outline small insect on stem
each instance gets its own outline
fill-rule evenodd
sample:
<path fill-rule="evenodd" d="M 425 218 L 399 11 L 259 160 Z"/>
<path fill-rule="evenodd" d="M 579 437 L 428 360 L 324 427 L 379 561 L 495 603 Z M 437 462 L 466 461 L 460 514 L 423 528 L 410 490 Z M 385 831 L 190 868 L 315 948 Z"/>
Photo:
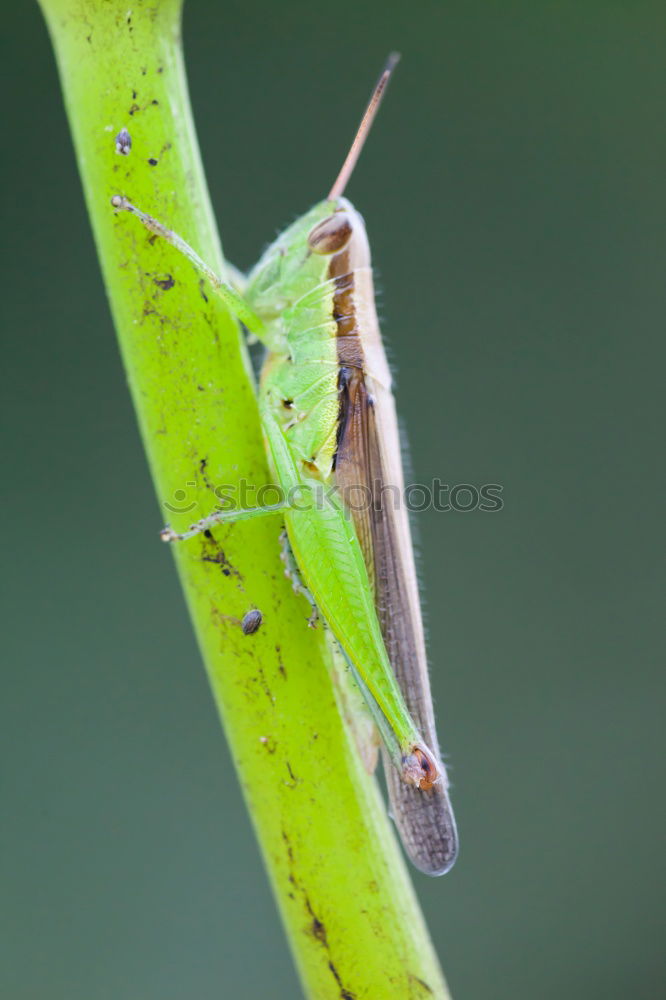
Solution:
<path fill-rule="evenodd" d="M 251 635 L 256 633 L 262 624 L 263 618 L 262 612 L 257 609 L 252 609 L 245 614 L 242 620 L 241 625 L 242 630 L 245 635 Z"/>
<path fill-rule="evenodd" d="M 126 128 L 122 128 L 115 137 L 115 145 L 116 153 L 125 156 L 129 155 L 132 147 L 132 140 L 130 134 Z"/>

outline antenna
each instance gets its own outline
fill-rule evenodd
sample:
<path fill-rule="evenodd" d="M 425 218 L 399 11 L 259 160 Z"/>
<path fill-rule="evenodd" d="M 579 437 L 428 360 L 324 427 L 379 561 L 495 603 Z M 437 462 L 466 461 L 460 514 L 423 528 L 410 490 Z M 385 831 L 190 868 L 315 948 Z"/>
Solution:
<path fill-rule="evenodd" d="M 332 200 L 342 195 L 353 171 L 379 107 L 391 75 L 400 58 L 400 54 L 395 52 L 390 54 L 375 87 L 352 144 L 340 171 L 331 189 L 327 200 Z"/>

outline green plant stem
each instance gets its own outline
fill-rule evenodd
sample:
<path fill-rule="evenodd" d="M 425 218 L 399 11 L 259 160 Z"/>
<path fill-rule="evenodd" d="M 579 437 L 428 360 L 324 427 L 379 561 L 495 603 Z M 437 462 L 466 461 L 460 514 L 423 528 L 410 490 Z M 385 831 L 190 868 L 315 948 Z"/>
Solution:
<path fill-rule="evenodd" d="M 208 674 L 306 995 L 317 999 L 448 997 L 414 893 L 375 782 L 364 771 L 338 709 L 322 629 L 307 628 L 308 606 L 285 579 L 279 556 L 279 518 L 273 517 L 216 529 L 212 536 L 174 546 L 176 563 Z M 177 531 L 215 507 L 214 484 L 266 483 L 267 473 L 251 374 L 237 325 L 202 284 L 189 263 L 123 213 L 113 213 L 110 198 L 121 193 L 180 232 L 219 273 L 223 263 L 193 129 L 180 48 L 180 0 L 122 3 L 112 0 L 40 0 L 54 44 L 86 198 L 127 375 L 160 505 L 154 544 L 166 502 L 194 502 L 194 508 L 170 518 Z M 254 607 L 264 614 L 258 632 L 246 636 L 239 622 Z M 115 152 L 115 137 L 123 127 L 128 129 L 133 146 L 126 157 Z M 166 636 L 155 636 L 155 656 Z"/>

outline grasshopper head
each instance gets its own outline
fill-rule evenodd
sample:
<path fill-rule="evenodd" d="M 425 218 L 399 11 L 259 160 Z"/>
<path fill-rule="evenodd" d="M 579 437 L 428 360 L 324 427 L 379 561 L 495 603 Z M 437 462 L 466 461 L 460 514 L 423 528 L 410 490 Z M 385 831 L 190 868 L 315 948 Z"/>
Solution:
<path fill-rule="evenodd" d="M 278 319 L 291 305 L 327 280 L 331 258 L 356 245 L 364 249 L 367 245 L 363 219 L 346 198 L 338 197 L 322 201 L 288 227 L 266 250 L 250 274 L 246 293 L 249 305 L 267 322 Z"/>

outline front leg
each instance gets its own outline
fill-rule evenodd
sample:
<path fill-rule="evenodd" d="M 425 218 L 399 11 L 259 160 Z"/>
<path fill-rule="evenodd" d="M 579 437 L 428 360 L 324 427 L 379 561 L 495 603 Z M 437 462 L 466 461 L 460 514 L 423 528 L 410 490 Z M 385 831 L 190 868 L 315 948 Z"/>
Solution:
<path fill-rule="evenodd" d="M 192 262 L 197 270 L 206 278 L 215 292 L 225 303 L 229 309 L 244 325 L 252 333 L 262 340 L 266 332 L 264 324 L 248 305 L 243 296 L 233 285 L 222 280 L 199 256 L 193 248 L 176 233 L 153 217 L 144 212 L 123 196 L 115 195 L 110 202 L 115 209 L 125 211 L 133 215 L 152 233 L 162 238 Z M 240 272 L 236 272 L 235 277 L 237 281 Z"/>

